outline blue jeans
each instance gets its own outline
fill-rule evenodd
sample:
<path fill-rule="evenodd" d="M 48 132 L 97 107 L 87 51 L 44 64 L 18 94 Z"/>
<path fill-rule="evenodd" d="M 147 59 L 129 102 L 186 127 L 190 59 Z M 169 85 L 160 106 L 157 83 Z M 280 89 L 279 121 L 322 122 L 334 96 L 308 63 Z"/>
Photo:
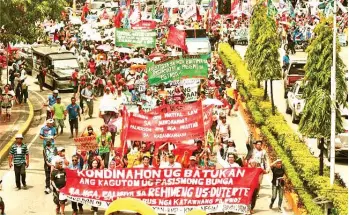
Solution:
<path fill-rule="evenodd" d="M 277 195 L 278 193 L 278 207 L 281 207 L 283 199 L 283 188 L 282 186 L 278 186 L 272 185 L 272 195 L 271 204 L 272 206 L 275 200 L 276 200 Z"/>

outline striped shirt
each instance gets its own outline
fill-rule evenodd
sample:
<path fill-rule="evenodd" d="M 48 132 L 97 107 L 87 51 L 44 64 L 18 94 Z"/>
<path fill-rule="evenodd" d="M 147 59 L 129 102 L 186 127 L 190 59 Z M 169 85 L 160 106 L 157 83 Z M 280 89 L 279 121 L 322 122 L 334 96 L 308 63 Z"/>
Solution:
<path fill-rule="evenodd" d="M 14 144 L 13 144 L 10 150 L 10 155 L 14 156 L 13 157 L 13 161 L 14 165 L 21 165 L 26 163 L 26 155 L 30 154 L 29 153 L 27 146 L 28 145 L 21 143 L 23 144 L 19 145 L 16 143 Z"/>

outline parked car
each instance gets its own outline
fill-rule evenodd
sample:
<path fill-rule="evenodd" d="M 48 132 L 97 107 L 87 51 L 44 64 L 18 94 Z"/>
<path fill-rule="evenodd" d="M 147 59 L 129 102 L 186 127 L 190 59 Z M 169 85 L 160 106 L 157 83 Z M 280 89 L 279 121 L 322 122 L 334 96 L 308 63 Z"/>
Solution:
<path fill-rule="evenodd" d="M 301 79 L 305 76 L 305 72 L 304 67 L 306 63 L 306 60 L 291 60 L 289 66 L 286 70 L 283 76 L 284 80 L 284 98 L 287 98 L 288 92 L 291 89 L 295 82 Z"/>
<path fill-rule="evenodd" d="M 344 129 L 336 134 L 335 139 L 335 158 L 338 159 L 348 159 L 348 109 L 346 108 L 341 110 L 342 124 Z M 327 149 L 328 160 L 330 161 L 330 152 L 331 154 L 330 140 L 327 140 L 327 144 L 325 144 L 325 148 Z"/>
<path fill-rule="evenodd" d="M 286 100 L 286 113 L 291 114 L 292 119 L 292 123 L 298 123 L 302 115 L 305 104 L 305 100 L 301 97 L 303 96 L 304 84 L 303 85 L 302 81 L 296 81 L 289 92 Z"/>

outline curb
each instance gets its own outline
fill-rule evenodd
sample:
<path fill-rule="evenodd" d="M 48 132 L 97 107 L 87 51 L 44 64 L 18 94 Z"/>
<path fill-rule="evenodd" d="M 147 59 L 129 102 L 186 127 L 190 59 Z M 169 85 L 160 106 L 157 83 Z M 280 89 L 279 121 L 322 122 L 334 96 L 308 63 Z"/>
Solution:
<path fill-rule="evenodd" d="M 29 107 L 29 116 L 28 118 L 21 127 L 16 134 L 20 134 L 25 135 L 25 134 L 29 129 L 31 123 L 34 117 L 34 109 L 32 104 L 30 100 L 28 98 L 27 103 Z M 8 156 L 8 153 L 11 147 L 15 141 L 15 136 L 17 135 L 14 135 L 8 142 L 0 152 L 0 160 L 1 162 L 5 160 Z"/>

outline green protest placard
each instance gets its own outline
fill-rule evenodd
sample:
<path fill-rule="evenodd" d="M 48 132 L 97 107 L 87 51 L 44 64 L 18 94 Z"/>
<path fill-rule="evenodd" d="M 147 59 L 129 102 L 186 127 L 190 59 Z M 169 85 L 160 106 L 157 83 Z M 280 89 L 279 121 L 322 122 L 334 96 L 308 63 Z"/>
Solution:
<path fill-rule="evenodd" d="M 199 58 L 181 58 L 161 63 L 157 64 L 153 62 L 149 62 L 146 69 L 148 76 L 148 80 L 150 85 L 154 85 L 166 82 L 184 79 L 189 78 L 207 78 L 208 73 L 208 69 L 207 60 L 201 57 Z"/>
<path fill-rule="evenodd" d="M 136 30 L 130 29 L 116 28 L 115 37 L 115 46 L 126 47 L 138 47 L 155 48 L 156 40 L 156 31 L 152 30 Z"/>

